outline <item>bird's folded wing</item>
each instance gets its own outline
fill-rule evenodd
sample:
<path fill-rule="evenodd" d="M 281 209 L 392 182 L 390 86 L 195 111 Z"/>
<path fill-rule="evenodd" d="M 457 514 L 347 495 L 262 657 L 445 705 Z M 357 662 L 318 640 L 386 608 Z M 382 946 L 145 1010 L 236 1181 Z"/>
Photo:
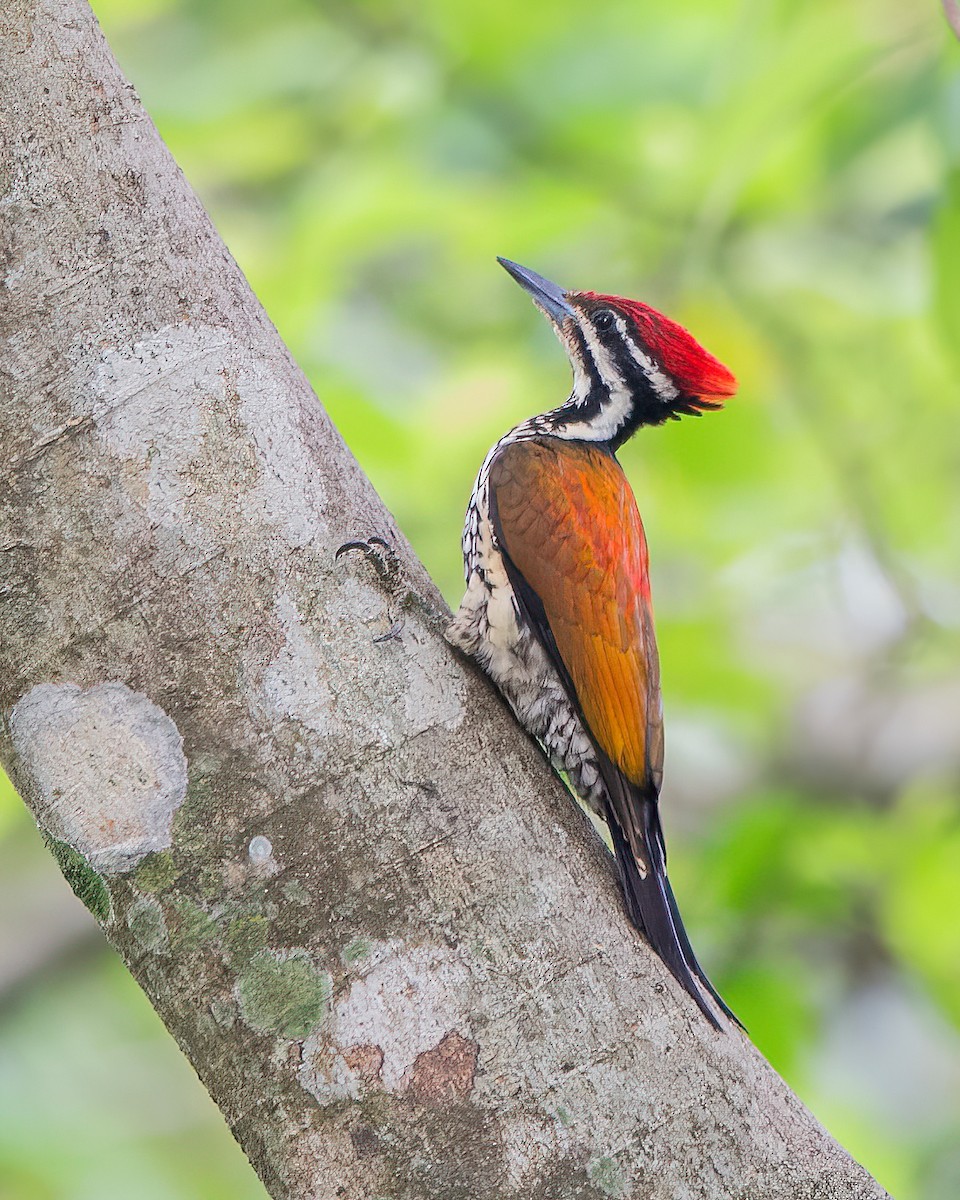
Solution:
<path fill-rule="evenodd" d="M 552 639 L 593 740 L 632 784 L 659 787 L 662 764 L 662 729 L 658 660 L 653 630 L 645 536 L 632 491 L 613 455 L 597 447 L 551 438 L 515 442 L 504 447 L 491 464 L 491 511 L 497 536 L 510 564 L 540 601 L 548 629 L 536 631 L 550 653 Z"/>

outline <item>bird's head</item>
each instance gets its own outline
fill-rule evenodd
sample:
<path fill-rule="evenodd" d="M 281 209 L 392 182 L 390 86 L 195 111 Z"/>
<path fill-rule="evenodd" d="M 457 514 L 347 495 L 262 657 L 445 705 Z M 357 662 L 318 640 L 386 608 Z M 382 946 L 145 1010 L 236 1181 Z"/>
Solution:
<path fill-rule="evenodd" d="M 734 375 L 694 339 L 685 328 L 643 303 L 615 296 L 564 290 L 530 270 L 501 257 L 500 262 L 551 321 L 568 354 L 574 374 L 573 392 L 568 402 L 547 416 L 558 435 L 621 445 L 640 425 L 663 423 L 667 419 L 716 409 L 738 389 Z"/>

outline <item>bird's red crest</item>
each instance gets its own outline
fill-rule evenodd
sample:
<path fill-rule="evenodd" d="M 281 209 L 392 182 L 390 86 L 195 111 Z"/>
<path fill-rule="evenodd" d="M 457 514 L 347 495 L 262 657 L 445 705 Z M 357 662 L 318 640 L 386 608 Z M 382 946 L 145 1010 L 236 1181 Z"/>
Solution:
<path fill-rule="evenodd" d="M 738 387 L 737 380 L 730 370 L 711 354 L 681 325 L 641 302 L 618 297 L 587 292 L 581 294 L 617 309 L 637 325 L 641 340 L 683 392 L 691 396 L 718 400 L 735 395 Z"/>

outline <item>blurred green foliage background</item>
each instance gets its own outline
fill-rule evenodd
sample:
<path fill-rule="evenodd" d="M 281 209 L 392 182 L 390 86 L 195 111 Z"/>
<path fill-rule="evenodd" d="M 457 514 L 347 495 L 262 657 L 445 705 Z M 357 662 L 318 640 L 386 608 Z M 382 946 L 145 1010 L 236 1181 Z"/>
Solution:
<path fill-rule="evenodd" d="M 639 296 L 677 317 L 741 376 L 742 392 L 721 414 L 645 432 L 621 453 L 648 525 L 663 670 L 667 736 L 665 808 L 673 877 L 696 946 L 757 1043 L 828 1128 L 901 1199 L 953 1200 L 960 1195 L 960 269 L 960 53 L 935 0 L 637 0 L 455 3 L 445 0 L 94 0 L 118 58 L 319 395 L 453 605 L 459 597 L 459 524 L 475 471 L 487 447 L 511 424 L 564 398 L 568 372 L 546 325 L 493 259 L 504 253 L 568 285 Z M 0 935 L 0 1199 L 262 1197 L 262 1190 L 144 999 L 69 903 L 10 789 L 0 799 L 0 887 L 32 898 Z"/>

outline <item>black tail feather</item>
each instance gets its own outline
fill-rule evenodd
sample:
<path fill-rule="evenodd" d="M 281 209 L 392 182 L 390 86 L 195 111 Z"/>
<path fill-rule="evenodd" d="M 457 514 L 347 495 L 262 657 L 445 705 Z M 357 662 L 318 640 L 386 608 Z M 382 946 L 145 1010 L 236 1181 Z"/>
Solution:
<path fill-rule="evenodd" d="M 666 872 L 665 852 L 656 799 L 645 797 L 641 802 L 643 815 L 642 834 L 646 873 L 642 873 L 614 812 L 608 807 L 607 818 L 630 918 L 684 989 L 694 1000 L 714 1028 L 723 1029 L 704 992 L 714 1001 L 721 1012 L 742 1027 L 739 1021 L 716 991 L 698 963 L 683 925 Z"/>
<path fill-rule="evenodd" d="M 689 967 L 707 990 L 714 1001 L 724 1014 L 737 1025 L 746 1032 L 746 1028 L 737 1016 L 728 1006 L 705 973 L 695 955 L 679 913 L 675 897 L 668 877 L 664 874 L 665 889 L 684 957 Z"/>

